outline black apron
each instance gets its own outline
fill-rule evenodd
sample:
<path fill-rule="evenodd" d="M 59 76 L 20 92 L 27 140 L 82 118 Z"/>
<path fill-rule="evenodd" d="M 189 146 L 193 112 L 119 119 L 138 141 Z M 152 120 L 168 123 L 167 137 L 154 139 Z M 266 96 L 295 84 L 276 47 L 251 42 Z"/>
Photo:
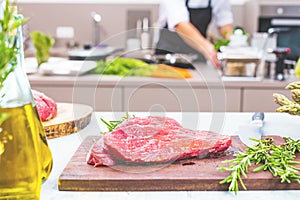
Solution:
<path fill-rule="evenodd" d="M 201 54 L 197 51 L 184 42 L 184 41 L 178 34 L 178 33 L 171 31 L 168 30 L 168 26 L 166 24 L 165 28 L 161 29 L 160 32 L 160 37 L 156 47 L 155 53 L 158 54 L 176 53 L 191 54 L 197 54 L 198 56 L 198 61 L 205 61 L 205 59 L 202 54 Z M 188 9 L 190 17 L 190 21 L 200 32 L 205 38 L 207 29 L 212 17 L 212 15 L 211 0 L 209 0 L 208 5 L 206 8 L 189 8 L 188 5 L 189 0 L 187 0 L 186 5 Z"/>

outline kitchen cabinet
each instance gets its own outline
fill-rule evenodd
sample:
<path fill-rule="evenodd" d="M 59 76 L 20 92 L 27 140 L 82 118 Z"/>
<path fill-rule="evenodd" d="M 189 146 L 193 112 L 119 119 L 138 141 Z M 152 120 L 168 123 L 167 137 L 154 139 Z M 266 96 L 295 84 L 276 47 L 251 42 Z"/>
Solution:
<path fill-rule="evenodd" d="M 82 104 L 89 105 L 95 110 L 100 111 L 123 111 L 122 102 L 122 91 L 120 88 L 106 87 L 99 88 L 87 87 L 60 87 L 34 86 L 34 84 L 31 88 L 42 92 L 53 99 L 57 102 L 69 102 Z"/>
<path fill-rule="evenodd" d="M 248 89 L 244 89 L 242 98 L 243 100 L 242 111 L 245 112 L 250 112 L 254 111 L 258 112 L 263 111 L 274 111 L 280 106 L 276 104 L 274 102 L 273 93 L 278 93 L 283 94 L 287 97 L 291 99 L 290 96 L 290 91 L 285 90 L 281 89 L 268 89 L 264 88 L 254 89 L 250 88 Z"/>
<path fill-rule="evenodd" d="M 52 98 L 57 102 L 72 102 L 72 94 L 73 96 L 72 89 L 69 87 L 63 87 L 39 86 L 32 86 L 31 85 L 32 89 L 37 90 L 44 93 L 51 98 Z"/>
<path fill-rule="evenodd" d="M 75 87 L 73 91 L 73 101 L 71 102 L 85 104 L 92 106 L 94 110 L 101 111 L 121 111 L 123 110 L 122 105 L 123 104 L 122 97 L 122 89 L 120 88 L 108 87 L 95 87 L 97 88 L 89 87 Z"/>
<path fill-rule="evenodd" d="M 196 111 L 197 103 L 194 96 L 192 90 L 185 91 L 185 88 L 170 88 L 162 86 L 151 86 L 153 87 L 125 88 L 124 91 L 124 109 L 130 111 L 134 110 L 139 111 L 158 111 L 162 112 L 171 111 L 190 110 L 188 111 L 195 109 Z M 187 98 L 189 98 L 190 105 L 186 105 Z"/>
<path fill-rule="evenodd" d="M 163 112 L 167 111 L 178 112 L 182 111 L 189 112 L 212 112 L 233 111 L 239 111 L 240 107 L 240 91 L 237 89 L 228 89 L 224 90 L 219 88 L 214 88 L 206 89 L 208 88 L 190 87 L 171 87 L 157 86 L 155 87 L 127 88 L 124 88 L 124 109 L 131 111 L 158 111 Z"/>

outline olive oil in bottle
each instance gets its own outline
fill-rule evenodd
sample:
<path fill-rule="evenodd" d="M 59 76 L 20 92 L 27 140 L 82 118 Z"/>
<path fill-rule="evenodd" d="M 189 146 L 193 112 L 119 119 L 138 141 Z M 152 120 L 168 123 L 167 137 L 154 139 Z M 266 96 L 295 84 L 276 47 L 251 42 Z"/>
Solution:
<path fill-rule="evenodd" d="M 2 150 L 0 153 L 0 190 L 1 192 L 0 199 L 39 199 L 42 178 L 41 169 L 39 140 L 35 122 L 34 109 L 30 103 L 23 106 L 8 108 L 0 108 L 0 115 L 5 115 L 6 117 L 0 126 L 0 144 Z"/>

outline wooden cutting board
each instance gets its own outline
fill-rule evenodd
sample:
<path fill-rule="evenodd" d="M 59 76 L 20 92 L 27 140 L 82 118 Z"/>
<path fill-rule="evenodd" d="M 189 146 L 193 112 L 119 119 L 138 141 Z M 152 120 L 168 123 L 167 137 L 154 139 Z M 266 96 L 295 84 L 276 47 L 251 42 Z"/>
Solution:
<path fill-rule="evenodd" d="M 47 139 L 56 138 L 62 136 L 68 135 L 79 131 L 86 127 L 90 122 L 91 120 L 91 115 L 93 111 L 92 107 L 91 107 L 87 105 L 80 104 L 64 103 L 57 103 L 57 116 L 51 120 L 43 122 L 42 122 L 45 133 L 47 137 Z"/>
<path fill-rule="evenodd" d="M 85 139 L 63 171 L 59 178 L 58 183 L 59 190 L 92 191 L 203 191 L 228 190 L 228 184 L 219 185 L 219 182 L 229 175 L 229 172 L 216 170 L 219 167 L 226 166 L 222 161 L 232 158 L 232 154 L 239 150 L 246 149 L 237 136 L 233 136 L 233 141 L 231 146 L 223 156 L 212 158 L 183 160 L 173 163 L 161 165 L 139 166 L 116 166 L 112 168 L 104 166 L 96 167 L 86 164 L 86 156 L 92 144 L 98 137 L 90 136 Z M 248 190 L 283 190 L 300 189 L 300 184 L 294 183 L 289 184 L 285 183 L 280 183 L 280 179 L 273 177 L 269 172 L 261 171 L 256 173 L 249 172 L 248 177 L 244 182 Z M 283 139 L 275 136 L 274 138 L 276 142 Z"/>

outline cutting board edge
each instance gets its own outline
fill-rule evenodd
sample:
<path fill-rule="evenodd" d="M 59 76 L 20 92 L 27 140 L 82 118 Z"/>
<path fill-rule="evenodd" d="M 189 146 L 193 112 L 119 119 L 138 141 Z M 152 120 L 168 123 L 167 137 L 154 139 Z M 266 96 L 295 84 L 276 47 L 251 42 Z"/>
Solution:
<path fill-rule="evenodd" d="M 153 184 L 153 180 L 143 180 L 142 184 L 139 180 L 129 180 L 120 182 L 119 180 L 109 180 L 109 182 L 103 181 L 91 180 L 85 181 L 85 187 L 78 187 L 79 180 L 59 180 L 59 190 L 62 191 L 126 191 L 227 191 L 230 184 L 219 184 L 219 180 L 213 180 L 204 182 L 197 180 L 174 180 L 170 181 L 162 180 L 155 180 L 155 184 Z M 279 186 L 279 179 L 277 183 L 273 180 L 266 180 L 258 182 L 254 178 L 250 182 L 244 179 L 244 182 L 246 186 L 248 191 L 261 190 L 300 190 L 300 185 L 296 182 L 288 184 L 289 183 L 281 183 Z M 241 187 L 240 190 L 244 190 Z M 276 187 L 273 186 L 276 185 Z"/>

